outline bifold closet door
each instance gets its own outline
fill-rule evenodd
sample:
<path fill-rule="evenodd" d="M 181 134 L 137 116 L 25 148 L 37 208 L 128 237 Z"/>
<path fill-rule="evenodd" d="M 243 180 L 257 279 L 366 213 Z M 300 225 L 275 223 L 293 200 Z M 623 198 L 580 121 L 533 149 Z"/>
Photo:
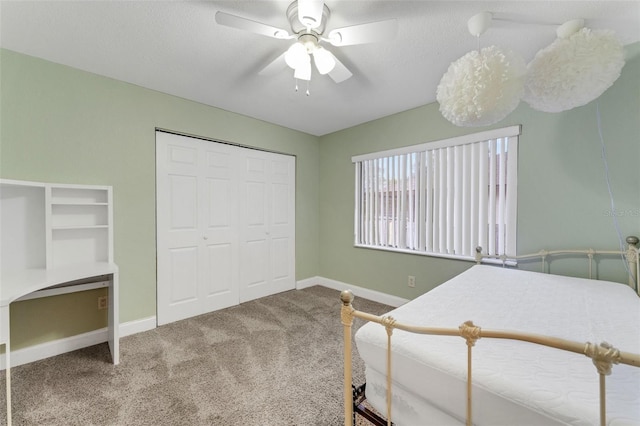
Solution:
<path fill-rule="evenodd" d="M 238 230 L 238 214 L 236 197 L 238 192 L 237 158 L 233 153 L 232 146 L 205 142 L 194 138 L 157 132 L 157 163 L 158 167 L 157 198 L 157 272 L 158 324 L 164 324 L 237 304 L 239 296 L 238 275 L 239 271 L 237 234 Z"/>
<path fill-rule="evenodd" d="M 295 225 L 294 221 L 295 203 L 295 157 L 257 151 L 247 150 L 242 157 L 243 166 L 241 180 L 240 221 L 241 242 L 240 251 L 241 264 L 240 283 L 240 303 L 295 288 Z"/>
<path fill-rule="evenodd" d="M 205 313 L 278 292 L 295 288 L 295 157 L 269 153 L 162 132 L 156 132 L 157 198 L 157 320 L 159 325 Z"/>

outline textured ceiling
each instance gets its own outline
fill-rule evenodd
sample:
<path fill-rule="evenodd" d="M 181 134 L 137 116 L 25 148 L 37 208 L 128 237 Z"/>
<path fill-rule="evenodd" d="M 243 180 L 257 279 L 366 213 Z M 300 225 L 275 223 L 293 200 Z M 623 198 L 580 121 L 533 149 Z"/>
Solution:
<path fill-rule="evenodd" d="M 613 30 L 624 45 L 640 41 L 640 2 L 594 1 L 534 1 L 360 1 L 326 0 L 331 13 L 327 29 L 392 18 L 398 18 L 399 30 L 396 39 L 374 44 L 338 47 L 326 45 L 353 73 L 353 77 L 339 84 L 314 72 L 309 88 L 312 95 L 306 97 L 303 90 L 295 92 L 292 71 L 286 69 L 273 76 L 258 75 L 259 70 L 281 54 L 292 43 L 217 25 L 213 17 L 218 10 L 289 30 L 285 14 L 289 1 L 4 1 L 0 3 L 0 46 L 8 49 L 256 118 L 315 135 L 322 135 L 419 106 L 434 102 L 437 84 L 451 62 L 473 49 L 494 44 L 512 49 L 529 62 L 537 51 L 554 41 L 556 26 L 573 18 L 584 18 L 589 28 Z M 481 11 L 494 12 L 494 21 L 490 29 L 478 40 L 467 31 L 467 19 Z"/>

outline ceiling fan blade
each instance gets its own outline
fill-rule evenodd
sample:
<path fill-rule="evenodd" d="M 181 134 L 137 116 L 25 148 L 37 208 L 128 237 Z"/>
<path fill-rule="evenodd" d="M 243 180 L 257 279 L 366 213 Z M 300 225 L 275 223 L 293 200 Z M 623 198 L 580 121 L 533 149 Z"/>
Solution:
<path fill-rule="evenodd" d="M 286 51 L 279 56 L 261 70 L 259 71 L 258 75 L 269 76 L 274 75 L 278 73 L 287 67 L 287 65 L 285 61 L 285 57 Z"/>
<path fill-rule="evenodd" d="M 333 57 L 335 61 L 335 66 L 328 74 L 336 83 L 340 83 L 348 79 L 353 75 L 342 62 L 341 62 L 330 52 L 329 52 Z"/>
<path fill-rule="evenodd" d="M 219 11 L 215 15 L 215 20 L 218 24 L 251 32 L 279 39 L 288 39 L 295 38 L 295 36 L 289 34 L 286 30 L 275 27 L 255 21 Z"/>
<path fill-rule="evenodd" d="M 361 24 L 335 29 L 329 32 L 327 41 L 336 46 L 344 46 L 369 43 L 380 42 L 395 38 L 398 30 L 398 24 L 397 19 L 391 19 L 389 20 L 380 21 L 369 23 Z"/>

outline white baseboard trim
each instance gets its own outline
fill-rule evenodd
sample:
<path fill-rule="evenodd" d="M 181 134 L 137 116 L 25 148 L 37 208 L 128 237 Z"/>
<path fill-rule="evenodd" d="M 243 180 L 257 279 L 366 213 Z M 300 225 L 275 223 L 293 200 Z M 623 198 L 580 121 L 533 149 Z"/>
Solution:
<path fill-rule="evenodd" d="M 22 365 L 62 354 L 108 341 L 108 328 L 105 327 L 100 329 L 65 338 L 39 344 L 16 350 L 11 351 L 11 367 Z M 124 337 L 156 328 L 156 316 L 153 316 L 120 324 L 119 333 L 121 338 Z M 3 353 L 0 357 L 0 371 L 4 370 L 5 366 L 5 356 Z"/>
<path fill-rule="evenodd" d="M 321 285 L 320 282 L 321 278 L 316 276 L 312 277 L 298 281 L 296 283 L 296 289 L 299 290 L 314 286 L 315 285 Z"/>
<path fill-rule="evenodd" d="M 400 306 L 408 302 L 410 300 L 377 291 L 326 278 L 322 277 L 314 277 L 301 281 L 308 287 L 314 285 L 319 285 L 339 291 L 347 290 L 351 290 L 355 296 L 396 307 Z M 297 287 L 299 289 L 306 287 Z M 308 280 L 311 284 L 307 283 Z"/>
<path fill-rule="evenodd" d="M 11 367 L 13 367 L 44 359 L 90 346 L 102 343 L 108 341 L 108 330 L 106 327 L 101 329 L 96 330 L 65 338 L 39 344 L 16 350 L 11 350 Z M 0 364 L 4 370 L 5 364 L 5 358 L 4 354 L 0 358 Z"/>
<path fill-rule="evenodd" d="M 123 323 L 121 323 L 119 329 L 120 338 L 147 331 L 157 328 L 157 321 L 156 316 L 149 316 L 151 317 L 144 318 Z"/>

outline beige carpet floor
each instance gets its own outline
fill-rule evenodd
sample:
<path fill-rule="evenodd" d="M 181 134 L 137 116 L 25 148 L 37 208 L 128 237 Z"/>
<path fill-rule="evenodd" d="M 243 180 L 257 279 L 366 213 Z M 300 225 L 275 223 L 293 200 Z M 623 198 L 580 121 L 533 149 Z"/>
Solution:
<path fill-rule="evenodd" d="M 13 425 L 297 425 L 339 425 L 343 423 L 342 388 L 342 331 L 339 292 L 316 286 L 307 289 L 285 292 L 208 314 L 177 322 L 121 339 L 121 362 L 117 367 L 111 364 L 107 344 L 102 344 L 21 366 L 12 369 Z M 355 309 L 378 314 L 386 313 L 391 307 L 356 297 L 354 304 Z M 354 383 L 364 382 L 363 366 L 354 349 Z M 5 422 L 4 373 L 0 381 L 0 425 Z M 355 329 L 363 324 L 357 319 Z"/>

